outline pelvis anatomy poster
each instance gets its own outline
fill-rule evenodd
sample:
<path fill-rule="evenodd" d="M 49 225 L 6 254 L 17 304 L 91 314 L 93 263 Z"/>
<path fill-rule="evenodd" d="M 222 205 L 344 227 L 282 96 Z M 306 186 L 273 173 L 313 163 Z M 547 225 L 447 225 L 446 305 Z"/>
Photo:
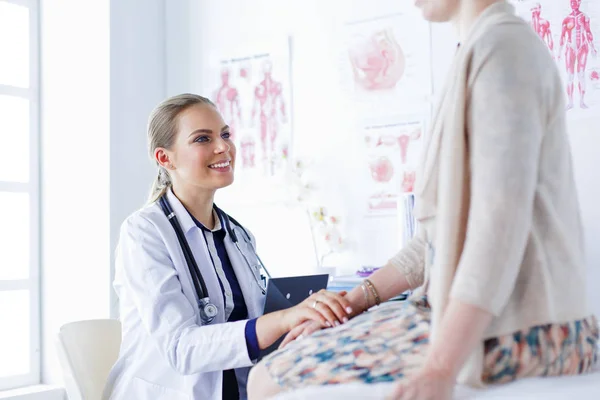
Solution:
<path fill-rule="evenodd" d="M 422 139 L 425 133 L 425 116 L 399 116 L 390 118 L 366 121 L 361 131 L 364 148 L 364 157 L 365 167 L 368 171 L 368 191 L 367 208 L 364 215 L 392 215 L 396 213 L 398 207 L 398 203 L 402 198 L 402 194 L 413 192 L 417 168 L 421 155 Z"/>
<path fill-rule="evenodd" d="M 340 75 L 342 90 L 348 94 L 358 115 L 368 117 L 379 115 L 390 115 L 394 113 L 412 111 L 415 105 L 420 106 L 429 101 L 432 90 L 431 79 L 431 48 L 423 43 L 429 43 L 430 27 L 422 18 L 416 18 L 414 11 L 407 10 L 346 22 L 340 34 Z"/>

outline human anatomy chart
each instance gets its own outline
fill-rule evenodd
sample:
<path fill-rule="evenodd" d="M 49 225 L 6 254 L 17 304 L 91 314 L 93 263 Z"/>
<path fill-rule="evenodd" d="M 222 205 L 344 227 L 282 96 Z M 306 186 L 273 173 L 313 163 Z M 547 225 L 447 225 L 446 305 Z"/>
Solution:
<path fill-rule="evenodd" d="M 565 93 L 567 101 L 566 107 L 570 117 L 581 118 L 591 116 L 600 111 L 600 58 L 597 53 L 600 46 L 600 0 L 517 0 L 513 2 L 520 16 L 531 23 L 532 27 L 544 42 L 558 66 L 565 85 Z"/>
<path fill-rule="evenodd" d="M 555 55 L 554 50 L 554 40 L 552 36 L 552 31 L 551 26 L 549 21 L 542 16 L 542 7 L 540 3 L 536 3 L 532 5 L 530 10 L 531 14 L 531 25 L 534 30 L 538 35 L 542 41 L 546 44 L 550 53 L 553 57 L 553 59 Z"/>
<path fill-rule="evenodd" d="M 402 193 L 408 193 L 413 191 L 416 173 L 416 168 L 421 155 L 421 143 L 424 131 L 424 118 L 408 117 L 399 117 L 364 125 L 362 131 L 365 153 L 365 167 L 368 171 L 369 179 L 367 187 L 369 188 L 366 215 L 394 214 L 397 209 L 397 203 Z"/>
<path fill-rule="evenodd" d="M 289 161 L 292 137 L 291 120 L 291 96 L 289 43 L 287 39 L 271 45 L 257 46 L 256 51 L 230 52 L 229 58 L 221 55 L 212 57 L 213 83 L 212 99 L 220 110 L 226 123 L 230 126 L 234 142 L 237 147 L 237 171 L 242 174 L 269 177 L 283 171 Z"/>
<path fill-rule="evenodd" d="M 431 64 L 430 47 L 422 45 L 429 42 L 430 33 L 429 26 L 412 12 L 397 12 L 345 23 L 340 34 L 340 75 L 342 90 L 350 95 L 356 110 L 359 114 L 370 117 L 376 115 L 387 115 L 398 112 L 398 108 L 402 106 L 408 107 L 428 101 L 431 94 Z"/>

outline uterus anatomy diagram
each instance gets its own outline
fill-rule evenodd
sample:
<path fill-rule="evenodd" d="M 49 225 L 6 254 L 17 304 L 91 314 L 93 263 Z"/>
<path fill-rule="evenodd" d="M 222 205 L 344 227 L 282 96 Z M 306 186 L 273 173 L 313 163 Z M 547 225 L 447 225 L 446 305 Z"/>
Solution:
<path fill-rule="evenodd" d="M 579 97 L 579 108 L 584 109 L 589 108 L 585 102 L 586 88 L 586 78 L 588 57 L 590 53 L 597 57 L 597 51 L 594 45 L 594 37 L 591 28 L 591 24 L 590 17 L 580 10 L 581 0 L 570 0 L 571 12 L 562 20 L 560 40 L 560 47 L 558 55 L 559 62 L 564 55 L 564 65 L 567 75 L 567 85 L 566 89 L 568 98 L 567 110 L 574 107 L 574 94 L 575 72 L 577 74 Z M 590 78 L 592 81 L 597 80 L 598 71 L 591 71 Z"/>
<path fill-rule="evenodd" d="M 397 196 L 401 193 L 413 192 L 416 172 L 408 162 L 408 153 L 411 142 L 416 141 L 421 138 L 421 129 L 417 128 L 410 132 L 397 135 L 389 134 L 365 136 L 365 144 L 369 150 L 369 170 L 373 189 L 369 199 L 369 208 L 373 210 L 389 209 L 396 208 Z"/>
<path fill-rule="evenodd" d="M 402 48 L 396 39 L 391 28 L 376 31 L 368 35 L 355 36 L 348 51 L 349 60 L 351 66 L 355 84 L 359 87 L 365 90 L 372 91 L 394 88 L 404 75 L 406 64 L 406 58 Z"/>

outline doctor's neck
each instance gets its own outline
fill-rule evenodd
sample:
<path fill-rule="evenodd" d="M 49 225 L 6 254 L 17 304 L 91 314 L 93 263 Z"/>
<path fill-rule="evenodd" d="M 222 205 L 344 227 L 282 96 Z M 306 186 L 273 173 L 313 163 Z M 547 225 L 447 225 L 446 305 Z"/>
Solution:
<path fill-rule="evenodd" d="M 468 36 L 473 25 L 481 13 L 491 5 L 499 2 L 503 2 L 506 0 L 463 0 L 459 2 L 458 8 L 451 20 L 458 35 L 459 42 L 463 43 Z"/>
<path fill-rule="evenodd" d="M 200 190 L 196 187 L 188 187 L 184 185 L 179 185 L 173 184 L 172 188 L 173 192 L 187 210 L 196 220 L 204 225 L 208 229 L 213 229 L 215 225 L 213 210 L 215 190 Z"/>

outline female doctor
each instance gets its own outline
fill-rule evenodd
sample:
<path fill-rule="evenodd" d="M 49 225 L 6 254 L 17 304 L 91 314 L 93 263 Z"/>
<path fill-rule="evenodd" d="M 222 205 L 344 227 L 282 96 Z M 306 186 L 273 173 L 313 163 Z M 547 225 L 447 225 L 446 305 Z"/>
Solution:
<path fill-rule="evenodd" d="M 258 357 L 260 351 L 302 322 L 312 320 L 328 326 L 344 323 L 351 312 L 350 305 L 342 296 L 325 291 L 313 294 L 302 303 L 289 309 L 261 316 L 265 298 L 265 290 L 260 275 L 260 260 L 254 250 L 254 240 L 250 233 L 216 206 L 213 201 L 216 190 L 233 183 L 236 151 L 228 127 L 212 102 L 200 96 L 184 94 L 167 99 L 151 113 L 148 128 L 149 151 L 159 167 L 148 206 L 131 215 L 122 225 L 117 249 L 114 287 L 119 298 L 123 332 L 119 358 L 110 373 L 104 395 L 105 399 L 236 400 L 246 398 L 246 384 L 249 368 Z"/>

